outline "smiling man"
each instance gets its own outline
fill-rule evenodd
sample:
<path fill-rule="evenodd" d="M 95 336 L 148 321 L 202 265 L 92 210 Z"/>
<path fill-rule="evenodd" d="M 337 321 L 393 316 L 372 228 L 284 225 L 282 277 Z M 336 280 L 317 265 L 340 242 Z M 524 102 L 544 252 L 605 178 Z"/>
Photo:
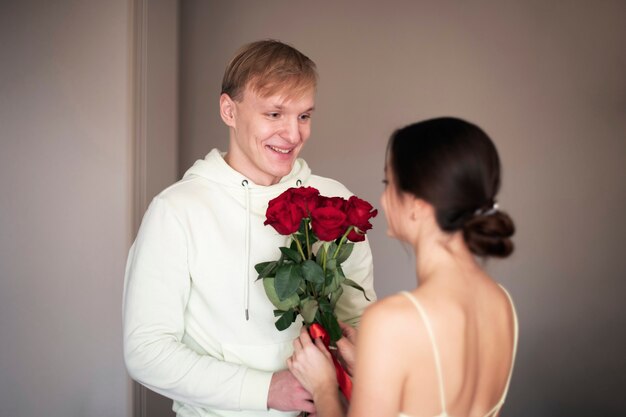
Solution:
<path fill-rule="evenodd" d="M 314 110 L 317 79 L 315 64 L 292 46 L 268 39 L 243 46 L 226 68 L 220 99 L 220 116 L 229 129 L 229 147 L 226 153 L 214 149 L 191 167 L 180 181 L 160 193 L 150 204 L 129 255 L 125 281 L 124 312 L 124 353 L 129 374 L 138 382 L 174 400 L 173 410 L 180 416 L 296 416 L 300 411 L 315 412 L 311 397 L 286 368 L 286 360 L 292 353 L 292 342 L 299 334 L 298 325 L 279 332 L 275 326 L 274 307 L 267 298 L 261 281 L 256 281 L 255 263 L 281 256 L 278 247 L 285 245 L 285 237 L 263 225 L 268 202 L 290 187 L 309 186 L 317 188 L 322 195 L 348 197 L 351 193 L 337 181 L 312 174 L 305 161 L 297 157 L 311 134 L 311 117 Z M 343 264 L 345 274 L 364 288 L 370 299 L 374 301 L 372 257 L 366 242 L 356 246 L 348 261 Z M 360 292 L 347 287 L 336 307 L 338 319 L 356 325 L 367 303 Z"/>

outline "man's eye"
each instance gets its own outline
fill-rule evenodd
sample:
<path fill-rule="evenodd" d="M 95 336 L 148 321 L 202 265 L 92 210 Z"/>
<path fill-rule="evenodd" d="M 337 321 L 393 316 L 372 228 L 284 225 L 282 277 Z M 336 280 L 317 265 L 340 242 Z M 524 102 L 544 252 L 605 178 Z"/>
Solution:
<path fill-rule="evenodd" d="M 267 114 L 267 116 L 270 118 L 277 118 L 281 115 L 277 112 L 272 112 Z"/>
<path fill-rule="evenodd" d="M 311 119 L 311 115 L 309 114 L 304 114 L 300 115 L 299 119 L 302 121 L 306 121 Z"/>

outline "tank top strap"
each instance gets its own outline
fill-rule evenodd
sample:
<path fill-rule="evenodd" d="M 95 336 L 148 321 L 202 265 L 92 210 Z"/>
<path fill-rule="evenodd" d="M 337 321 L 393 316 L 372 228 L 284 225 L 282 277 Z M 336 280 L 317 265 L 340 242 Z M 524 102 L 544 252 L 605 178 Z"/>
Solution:
<path fill-rule="evenodd" d="M 442 373 L 440 356 L 439 355 L 439 351 L 429 318 L 425 311 L 414 295 L 406 291 L 402 291 L 401 293 L 412 302 L 420 315 L 425 325 L 433 349 L 435 365 L 437 374 L 442 412 L 441 415 L 447 415 L 446 406 L 443 377 Z"/>
<path fill-rule="evenodd" d="M 503 286 L 499 284 L 500 287 L 508 298 L 511 307 L 513 319 L 514 331 L 513 349 L 512 352 L 511 365 L 508 378 L 502 395 L 500 401 L 483 417 L 490 417 L 497 413 L 503 405 L 507 396 L 511 380 L 517 351 L 519 327 L 518 324 L 518 320 L 514 304 L 512 298 L 508 292 Z"/>

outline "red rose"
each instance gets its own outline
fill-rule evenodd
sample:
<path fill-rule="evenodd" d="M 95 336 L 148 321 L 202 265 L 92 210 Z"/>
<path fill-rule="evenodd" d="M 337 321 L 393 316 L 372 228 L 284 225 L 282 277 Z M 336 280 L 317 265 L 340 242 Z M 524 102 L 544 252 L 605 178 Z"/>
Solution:
<path fill-rule="evenodd" d="M 288 192 L 285 192 L 274 199 L 270 200 L 266 214 L 266 220 L 263 225 L 270 225 L 276 229 L 281 235 L 288 235 L 297 231 L 300 225 L 302 218 L 305 217 L 305 213 L 301 207 L 290 202 Z"/>
<path fill-rule="evenodd" d="M 360 233 L 355 230 L 357 229 L 352 229 L 348 235 L 347 234 L 347 239 L 352 242 L 360 242 L 365 240 L 365 233 Z"/>
<path fill-rule="evenodd" d="M 319 207 L 311 212 L 311 226 L 314 233 L 320 240 L 327 241 L 333 241 L 342 235 L 346 229 L 345 220 L 346 222 L 346 214 L 342 211 L 333 207 Z"/>
<path fill-rule="evenodd" d="M 348 235 L 348 240 L 355 242 L 364 241 L 366 231 L 371 229 L 372 226 L 369 220 L 377 215 L 377 211 L 370 203 L 355 196 L 351 196 L 348 200 L 345 208 L 347 217 L 346 221 L 347 225 L 356 227 Z"/>
<path fill-rule="evenodd" d="M 286 190 L 290 192 L 290 198 L 292 202 L 302 208 L 305 213 L 305 215 L 307 218 L 313 210 L 318 207 L 318 202 L 320 197 L 319 192 L 316 188 L 310 187 L 299 187 L 297 188 L 291 188 L 288 190 Z"/>
<path fill-rule="evenodd" d="M 331 207 L 344 211 L 347 202 L 344 198 L 340 197 L 330 197 L 320 196 L 319 199 L 319 207 Z"/>

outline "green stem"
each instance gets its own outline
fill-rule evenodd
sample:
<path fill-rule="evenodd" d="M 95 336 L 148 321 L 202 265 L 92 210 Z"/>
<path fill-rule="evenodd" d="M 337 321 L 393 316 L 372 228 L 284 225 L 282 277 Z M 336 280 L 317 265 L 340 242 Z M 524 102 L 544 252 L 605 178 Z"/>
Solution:
<path fill-rule="evenodd" d="M 327 245 L 325 244 L 322 245 L 323 250 L 322 257 L 323 255 L 322 267 L 325 274 L 326 271 L 327 251 Z"/>
<path fill-rule="evenodd" d="M 303 260 L 306 259 L 305 255 L 304 255 L 302 247 L 300 243 L 296 237 L 292 234 L 291 236 L 294 241 L 295 242 L 299 252 L 302 257 Z"/>
<path fill-rule="evenodd" d="M 311 260 L 311 254 L 312 256 L 310 243 L 309 236 L 309 223 L 307 219 L 305 219 L 305 235 L 307 248 L 307 252 L 308 256 L 307 259 Z"/>
<path fill-rule="evenodd" d="M 341 239 L 333 256 L 333 258 L 334 260 L 337 256 L 341 247 L 346 240 L 347 240 L 347 236 L 354 228 L 354 226 L 350 226 L 344 234 Z"/>
<path fill-rule="evenodd" d="M 307 286 L 309 286 L 309 289 L 312 294 L 313 294 L 314 299 L 317 299 L 318 297 L 318 295 L 316 291 L 315 290 L 315 285 L 313 283 L 309 282 L 307 282 Z"/>
<path fill-rule="evenodd" d="M 324 243 L 320 249 L 321 252 L 322 250 L 322 267 L 324 274 L 324 280 L 322 286 L 322 292 L 320 293 L 324 294 L 325 290 L 326 274 L 326 263 L 328 256 L 327 257 L 328 253 L 327 250 L 328 248 L 326 243 Z"/>

